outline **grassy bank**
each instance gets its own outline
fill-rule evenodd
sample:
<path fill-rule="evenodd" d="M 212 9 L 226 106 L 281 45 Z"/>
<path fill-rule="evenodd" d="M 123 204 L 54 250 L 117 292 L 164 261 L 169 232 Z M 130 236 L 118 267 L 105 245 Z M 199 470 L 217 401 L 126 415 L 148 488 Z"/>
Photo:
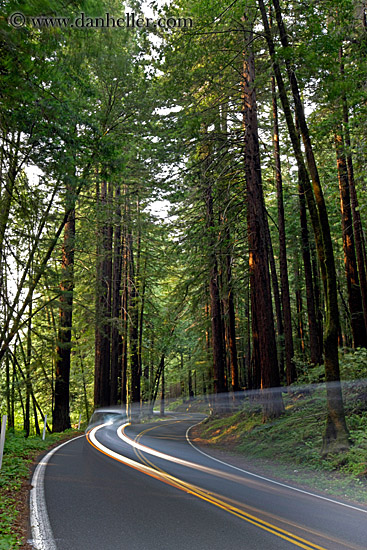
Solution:
<path fill-rule="evenodd" d="M 27 509 L 29 486 L 30 466 L 37 456 L 45 450 L 63 441 L 81 433 L 74 430 L 70 430 L 64 433 L 48 434 L 43 442 L 40 436 L 33 436 L 25 438 L 23 432 L 7 432 L 6 436 L 2 468 L 0 474 L 0 550 L 7 550 L 20 548 L 25 546 Z"/>

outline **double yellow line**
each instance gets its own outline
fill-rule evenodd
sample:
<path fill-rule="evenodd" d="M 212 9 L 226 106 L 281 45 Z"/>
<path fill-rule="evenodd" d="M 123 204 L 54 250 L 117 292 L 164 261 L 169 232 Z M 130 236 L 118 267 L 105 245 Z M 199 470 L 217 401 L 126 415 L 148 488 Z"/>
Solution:
<path fill-rule="evenodd" d="M 246 512 L 216 496 L 212 493 L 205 491 L 194 485 L 180 480 L 176 478 L 172 478 L 169 474 L 146 458 L 141 450 L 134 447 L 134 451 L 137 457 L 145 464 L 160 472 L 163 476 L 168 476 L 175 481 L 175 486 L 180 489 L 220 508 L 262 529 L 290 542 L 295 545 L 306 550 L 326 550 L 326 549 L 295 535 Z M 145 434 L 157 428 L 159 426 L 154 426 L 141 432 L 135 437 L 134 441 L 138 443 Z"/>
<path fill-rule="evenodd" d="M 124 434 L 126 439 L 130 439 L 136 455 L 141 462 L 137 462 L 115 452 L 110 450 L 98 442 L 94 435 L 95 432 L 103 426 L 99 426 L 87 434 L 87 439 L 89 443 L 99 451 L 114 459 L 163 482 L 216 506 L 249 523 L 283 539 L 304 550 L 326 550 L 328 549 L 306 540 L 243 510 L 230 502 L 226 502 L 223 498 L 190 483 L 181 480 L 169 474 L 165 471 L 146 458 L 142 450 L 134 446 L 146 433 L 160 427 L 156 426 L 148 428 L 137 435 L 133 441 Z M 349 549 L 352 548 L 341 541 L 330 539 L 330 542 L 335 542 Z M 323 536 L 322 534 L 316 533 L 316 535 Z M 173 423 L 180 422 L 179 420 Z"/>

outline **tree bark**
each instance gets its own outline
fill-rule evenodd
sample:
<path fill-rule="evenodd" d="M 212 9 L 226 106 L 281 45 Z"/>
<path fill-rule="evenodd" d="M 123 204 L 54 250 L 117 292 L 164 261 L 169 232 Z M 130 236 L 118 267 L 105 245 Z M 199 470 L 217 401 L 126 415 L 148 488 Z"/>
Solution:
<path fill-rule="evenodd" d="M 295 74 L 289 62 L 289 55 L 285 62 L 294 100 L 296 113 L 304 143 L 308 165 L 312 179 L 311 187 L 303 159 L 303 155 L 295 128 L 281 72 L 276 59 L 274 43 L 272 39 L 263 0 L 258 0 L 264 26 L 265 34 L 277 82 L 279 93 L 298 166 L 301 173 L 308 206 L 314 231 L 326 297 L 326 320 L 324 334 L 324 350 L 325 372 L 327 387 L 327 406 L 328 410 L 327 423 L 323 449 L 324 454 L 337 450 L 349 449 L 349 433 L 346 425 L 340 380 L 338 352 L 338 342 L 339 320 L 337 296 L 335 265 L 327 213 L 311 143 Z M 289 45 L 283 22 L 278 0 L 273 0 L 282 46 L 289 51 Z"/>
<path fill-rule="evenodd" d="M 285 223 L 283 197 L 283 189 L 280 154 L 278 115 L 278 111 L 275 84 L 275 80 L 273 76 L 271 79 L 272 93 L 273 121 L 273 145 L 275 168 L 275 177 L 277 193 L 278 215 L 279 241 L 279 260 L 281 287 L 281 292 L 284 322 L 284 339 L 286 363 L 286 375 L 287 385 L 292 384 L 296 379 L 296 371 L 293 359 L 294 352 L 292 330 L 290 299 L 287 260 Z"/>
<path fill-rule="evenodd" d="M 111 262 L 112 234 L 109 217 L 110 212 L 107 188 L 107 182 L 103 179 L 101 185 L 101 191 L 99 196 L 97 202 L 102 218 L 98 236 L 97 253 L 97 276 L 96 299 L 96 317 L 95 340 L 95 374 L 94 403 L 95 407 L 101 407 L 110 405 L 110 340 L 111 326 L 110 322 L 111 318 L 111 277 L 112 269 Z"/>
<path fill-rule="evenodd" d="M 128 250 L 129 272 L 129 323 L 130 329 L 129 334 L 130 340 L 130 356 L 131 378 L 131 385 L 130 402 L 136 404 L 136 403 L 140 404 L 140 374 L 138 352 L 138 324 L 139 320 L 138 309 L 138 297 L 136 284 L 135 269 L 133 249 L 133 237 L 129 230 L 128 239 Z"/>
<path fill-rule="evenodd" d="M 53 432 L 62 432 L 71 427 L 70 419 L 69 406 L 70 364 L 72 341 L 72 321 L 74 278 L 75 223 L 75 209 L 73 208 L 70 212 L 64 228 L 64 238 L 62 254 L 62 264 L 61 268 L 62 274 L 60 286 L 61 293 L 60 297 L 59 326 L 56 350 L 55 379 L 55 385 L 53 415 L 52 428 Z M 70 195 L 68 200 L 74 200 Z M 71 189 L 68 194 L 71 195 Z"/>
<path fill-rule="evenodd" d="M 236 327 L 235 312 L 233 288 L 232 275 L 232 256 L 229 250 L 227 248 L 226 257 L 226 294 L 225 303 L 227 311 L 228 327 L 228 340 L 230 356 L 231 386 L 232 392 L 240 391 L 238 367 L 238 361 L 236 339 Z M 230 239 L 230 233 L 227 225 L 226 230 L 227 247 L 229 247 Z"/>
<path fill-rule="evenodd" d="M 295 275 L 296 297 L 297 319 L 297 334 L 299 342 L 300 352 L 303 356 L 305 353 L 304 331 L 303 318 L 303 310 L 302 295 L 300 287 L 300 278 L 298 258 L 296 258 L 295 265 Z"/>
<path fill-rule="evenodd" d="M 120 292 L 121 282 L 123 245 L 121 235 L 121 225 L 122 221 L 120 199 L 121 198 L 120 185 L 117 185 L 115 193 L 116 208 L 115 209 L 115 228 L 114 235 L 113 258 L 112 296 L 112 316 L 111 339 L 111 354 L 110 375 L 111 379 L 110 388 L 110 404 L 115 406 L 118 402 L 119 394 L 119 378 L 121 377 L 122 363 L 120 340 L 121 340 L 119 324 L 120 324 L 121 302 L 121 296 Z"/>
<path fill-rule="evenodd" d="M 3 274 L 2 266 L 3 264 L 4 252 L 3 247 L 6 230 L 9 220 L 10 212 L 13 199 L 13 195 L 16 179 L 19 171 L 18 164 L 19 160 L 18 158 L 21 141 L 21 131 L 17 135 L 14 145 L 13 142 L 10 147 L 9 160 L 9 169 L 4 179 L 5 181 L 4 189 L 0 188 L 1 192 L 0 197 L 1 201 L 0 222 L 0 278 Z M 3 281 L 0 280 L 1 286 Z"/>
<path fill-rule="evenodd" d="M 310 346 L 310 356 L 311 362 L 315 365 L 322 363 L 322 338 L 320 333 L 319 335 L 318 324 L 316 314 L 316 301 L 313 277 L 312 276 L 312 269 L 309 236 L 307 223 L 306 204 L 303 186 L 300 178 L 298 187 L 299 191 L 300 219 L 301 231 L 302 251 L 305 279 L 306 295 L 308 319 Z"/>
<path fill-rule="evenodd" d="M 255 367 L 260 369 L 264 420 L 279 416 L 284 409 L 281 393 L 269 389 L 280 386 L 272 305 L 266 234 L 264 216 L 264 202 L 262 189 L 261 170 L 258 136 L 257 113 L 255 85 L 255 66 L 253 52 L 247 44 L 243 68 L 243 118 L 245 134 L 245 170 L 247 189 L 247 220 L 248 232 L 252 322 L 254 350 L 253 359 L 260 364 Z"/>
<path fill-rule="evenodd" d="M 269 226 L 266 214 L 265 212 L 264 220 L 266 225 L 267 246 L 268 245 L 269 260 L 271 279 L 272 284 L 275 309 L 275 313 L 277 325 L 278 343 L 277 347 L 278 353 L 278 360 L 280 379 L 284 380 L 285 375 L 284 370 L 284 328 L 280 294 L 278 278 L 275 261 L 273 248 Z"/>
<path fill-rule="evenodd" d="M 337 169 L 339 185 L 342 223 L 343 243 L 345 271 L 347 283 L 348 301 L 351 318 L 351 324 L 354 347 L 367 347 L 367 337 L 364 319 L 363 310 L 355 252 L 349 184 L 347 170 L 343 139 L 340 129 L 335 135 L 335 144 L 337 163 Z"/>
<path fill-rule="evenodd" d="M 345 92 L 342 94 L 343 112 L 343 122 L 345 141 L 347 164 L 347 170 L 350 193 L 352 214 L 355 243 L 358 267 L 360 285 L 365 326 L 367 332 L 367 282 L 366 267 L 364 249 L 364 238 L 361 219 L 357 197 L 351 148 L 351 142 L 349 126 L 349 114 L 347 98 Z M 344 77 L 343 51 L 340 47 L 340 68 L 342 76 Z"/>
<path fill-rule="evenodd" d="M 163 366 L 161 372 L 161 394 L 160 409 L 160 413 L 163 417 L 165 413 L 165 369 L 164 360 L 163 362 Z"/>
<path fill-rule="evenodd" d="M 30 432 L 30 403 L 32 392 L 31 368 L 32 350 L 32 300 L 29 305 L 29 319 L 27 325 L 27 347 L 25 359 L 25 366 L 26 376 L 25 380 L 26 396 L 25 405 L 24 426 L 25 436 L 29 438 Z"/>
<path fill-rule="evenodd" d="M 128 334 L 129 324 L 128 309 L 129 305 L 128 284 L 128 271 L 129 267 L 128 252 L 128 234 L 127 225 L 125 222 L 124 229 L 124 235 L 123 240 L 124 244 L 123 253 L 123 282 L 122 305 L 122 319 L 123 327 L 122 338 L 120 342 L 122 359 L 121 386 L 121 403 L 126 406 L 127 402 L 127 375 L 128 353 Z M 125 221 L 126 219 L 126 215 L 127 205 L 125 202 Z"/>
<path fill-rule="evenodd" d="M 214 370 L 214 394 L 215 398 L 214 407 L 216 412 L 220 412 L 225 407 L 222 398 L 218 398 L 217 396 L 227 391 L 225 379 L 225 364 L 224 353 L 223 330 L 219 289 L 219 282 L 218 265 L 213 234 L 214 223 L 212 191 L 211 182 L 205 181 L 205 197 L 207 220 L 207 229 L 209 237 L 210 273 L 209 285 L 210 303 L 210 309 L 212 332 L 213 360 Z"/>

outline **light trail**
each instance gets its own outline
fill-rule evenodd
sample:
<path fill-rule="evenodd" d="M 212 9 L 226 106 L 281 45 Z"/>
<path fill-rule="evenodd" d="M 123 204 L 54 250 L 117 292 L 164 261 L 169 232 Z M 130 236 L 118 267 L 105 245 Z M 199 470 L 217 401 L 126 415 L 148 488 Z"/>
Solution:
<path fill-rule="evenodd" d="M 149 461 L 140 454 L 144 452 L 165 460 L 169 460 L 186 466 L 194 464 L 187 461 L 170 456 L 150 448 L 135 441 L 127 437 L 122 431 L 130 424 L 128 423 L 118 428 L 119 437 L 139 452 L 140 457 L 146 464 L 140 463 L 110 449 L 98 441 L 96 434 L 99 429 L 103 428 L 107 424 L 103 424 L 92 429 L 87 435 L 87 439 L 90 444 L 99 451 L 113 459 L 118 461 L 152 477 L 216 506 L 233 515 L 259 528 L 285 540 L 300 548 L 307 550 L 327 550 L 326 548 L 309 541 L 258 517 L 238 507 L 238 503 L 234 504 L 230 502 L 226 502 L 223 498 L 192 484 L 179 479 L 169 474 Z M 351 550 L 351 546 L 339 541 L 328 541 L 335 542 Z M 218 472 L 211 468 L 206 468 L 209 472 Z M 328 538 L 321 534 L 315 533 L 322 538 Z M 144 431 L 136 437 L 142 436 Z"/>

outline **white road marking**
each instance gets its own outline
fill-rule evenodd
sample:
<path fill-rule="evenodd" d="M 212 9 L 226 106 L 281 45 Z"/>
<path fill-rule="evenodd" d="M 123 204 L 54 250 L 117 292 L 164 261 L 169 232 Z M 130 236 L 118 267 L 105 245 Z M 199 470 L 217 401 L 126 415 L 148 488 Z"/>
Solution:
<path fill-rule="evenodd" d="M 193 449 L 205 456 L 217 462 L 253 477 L 257 478 L 262 480 L 297 492 L 323 500 L 348 508 L 367 514 L 367 510 L 351 505 L 326 497 L 319 495 L 276 481 L 240 468 L 218 459 L 206 453 L 194 445 L 191 441 L 188 434 L 191 429 L 201 423 L 202 421 L 189 427 L 186 432 L 186 439 Z"/>
<path fill-rule="evenodd" d="M 30 494 L 30 520 L 32 539 L 29 541 L 33 546 L 35 550 L 57 550 L 57 546 L 53 534 L 48 515 L 44 489 L 44 480 L 45 470 L 48 463 L 53 454 L 66 444 L 85 435 L 82 435 L 65 442 L 56 447 L 49 452 L 36 467 L 31 481 L 32 487 Z"/>

